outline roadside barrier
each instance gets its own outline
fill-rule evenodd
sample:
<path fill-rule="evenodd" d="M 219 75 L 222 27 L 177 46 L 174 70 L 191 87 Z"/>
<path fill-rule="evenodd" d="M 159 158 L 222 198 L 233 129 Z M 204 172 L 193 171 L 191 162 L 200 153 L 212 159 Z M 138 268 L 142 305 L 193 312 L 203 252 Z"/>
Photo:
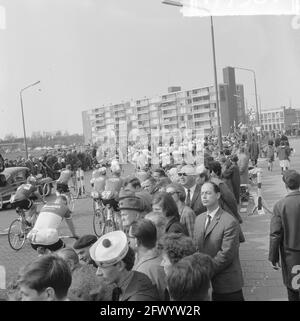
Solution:
<path fill-rule="evenodd" d="M 258 169 L 257 172 L 257 189 L 251 192 L 251 197 L 253 198 L 255 205 L 255 206 L 251 214 L 248 215 L 253 215 L 255 212 L 256 210 L 258 215 L 264 215 L 267 213 L 264 211 L 270 212 L 268 213 L 272 214 L 272 212 L 268 207 L 262 196 L 262 173 L 261 169 Z"/>
<path fill-rule="evenodd" d="M 6 288 L 6 272 L 5 267 L 1 265 L 0 268 L 0 289 L 5 290 Z"/>

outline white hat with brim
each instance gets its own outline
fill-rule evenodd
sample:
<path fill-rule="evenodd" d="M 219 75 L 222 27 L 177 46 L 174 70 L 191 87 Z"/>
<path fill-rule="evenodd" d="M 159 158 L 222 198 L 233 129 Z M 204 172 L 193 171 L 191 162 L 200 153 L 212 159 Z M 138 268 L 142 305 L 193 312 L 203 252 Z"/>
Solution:
<path fill-rule="evenodd" d="M 108 267 L 113 265 L 121 261 L 125 257 L 127 253 L 129 248 L 126 234 L 121 231 L 115 231 L 106 234 L 99 238 L 97 242 L 93 244 L 89 251 L 92 259 L 97 262 L 99 266 L 104 267 Z"/>

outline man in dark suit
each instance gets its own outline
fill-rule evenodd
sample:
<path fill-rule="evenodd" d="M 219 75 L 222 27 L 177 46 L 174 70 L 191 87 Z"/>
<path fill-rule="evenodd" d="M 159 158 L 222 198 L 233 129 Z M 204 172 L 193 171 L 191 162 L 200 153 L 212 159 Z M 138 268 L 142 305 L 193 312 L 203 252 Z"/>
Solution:
<path fill-rule="evenodd" d="M 250 158 L 252 162 L 253 166 L 257 166 L 257 162 L 260 150 L 259 151 L 259 146 L 254 137 L 253 136 L 252 141 L 249 145 L 248 151 L 249 151 Z"/>
<path fill-rule="evenodd" d="M 201 199 L 201 185 L 196 183 L 196 179 L 198 174 L 195 168 L 191 165 L 186 165 L 181 168 L 181 169 L 178 174 L 179 178 L 179 183 L 184 187 L 186 195 L 185 204 L 191 208 L 194 212 L 196 216 L 206 211 L 206 209 L 203 205 Z"/>
<path fill-rule="evenodd" d="M 202 185 L 201 192 L 201 198 L 203 205 L 207 207 L 207 212 L 200 215 L 196 218 L 194 233 L 194 241 L 198 251 L 209 255 L 213 258 L 214 272 L 211 280 L 213 289 L 212 296 L 213 301 L 244 301 L 242 289 L 243 285 L 243 279 L 241 266 L 239 258 L 239 236 L 240 230 L 238 221 L 233 216 L 222 209 L 219 204 L 220 195 L 220 190 L 218 186 L 211 182 L 207 182 Z"/>
<path fill-rule="evenodd" d="M 300 193 L 299 189 L 300 185 L 300 174 L 293 170 L 288 170 L 283 173 L 283 178 L 288 194 L 274 205 L 273 215 L 270 224 L 270 240 L 269 261 L 271 262 L 274 269 L 278 270 L 279 266 L 279 256 L 281 257 L 281 261 L 283 280 L 284 284 L 287 288 L 288 296 L 289 301 L 300 301 L 300 236 L 299 232 L 300 228 Z"/>

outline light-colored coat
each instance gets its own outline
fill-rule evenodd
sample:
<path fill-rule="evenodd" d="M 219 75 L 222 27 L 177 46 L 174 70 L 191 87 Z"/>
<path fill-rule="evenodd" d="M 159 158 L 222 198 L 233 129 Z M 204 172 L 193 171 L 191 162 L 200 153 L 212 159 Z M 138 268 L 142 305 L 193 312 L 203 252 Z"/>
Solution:
<path fill-rule="evenodd" d="M 249 157 L 244 153 L 242 153 L 238 155 L 238 164 L 240 172 L 240 184 L 249 184 L 249 175 L 248 171 L 249 161 Z"/>

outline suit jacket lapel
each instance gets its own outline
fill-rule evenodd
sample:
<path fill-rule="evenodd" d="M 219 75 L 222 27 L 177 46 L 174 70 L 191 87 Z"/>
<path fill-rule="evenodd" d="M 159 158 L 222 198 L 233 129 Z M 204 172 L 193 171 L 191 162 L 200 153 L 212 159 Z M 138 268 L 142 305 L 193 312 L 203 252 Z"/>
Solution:
<path fill-rule="evenodd" d="M 191 208 L 193 207 L 197 199 L 200 195 L 201 190 L 201 186 L 197 184 L 195 188 L 191 203 Z"/>
<path fill-rule="evenodd" d="M 205 239 L 214 228 L 218 223 L 222 212 L 222 210 L 220 207 L 218 211 L 215 215 L 213 219 L 207 228 L 205 232 L 205 235 L 204 237 Z"/>

